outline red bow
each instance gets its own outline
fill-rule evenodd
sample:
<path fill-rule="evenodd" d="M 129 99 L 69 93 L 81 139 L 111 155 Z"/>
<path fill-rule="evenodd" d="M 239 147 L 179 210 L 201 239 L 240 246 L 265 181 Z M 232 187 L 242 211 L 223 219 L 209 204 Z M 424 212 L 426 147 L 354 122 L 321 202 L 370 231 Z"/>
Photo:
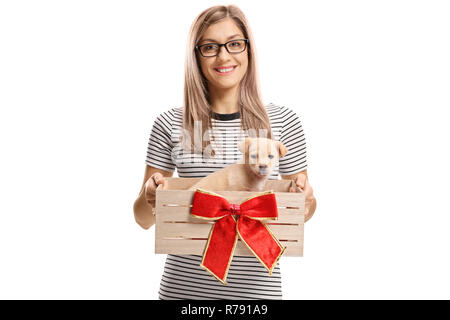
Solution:
<path fill-rule="evenodd" d="M 225 285 L 228 271 L 234 251 L 238 235 L 245 244 L 266 268 L 270 276 L 278 260 L 285 250 L 261 220 L 278 218 L 278 214 L 275 194 L 271 191 L 260 194 L 253 197 L 240 204 L 230 204 L 226 199 L 219 195 L 208 191 L 197 189 L 194 195 L 191 214 L 199 218 L 216 221 L 210 232 L 208 241 L 206 245 L 201 266 L 207 270 L 220 281 Z M 237 222 L 232 216 L 233 214 L 238 216 Z"/>

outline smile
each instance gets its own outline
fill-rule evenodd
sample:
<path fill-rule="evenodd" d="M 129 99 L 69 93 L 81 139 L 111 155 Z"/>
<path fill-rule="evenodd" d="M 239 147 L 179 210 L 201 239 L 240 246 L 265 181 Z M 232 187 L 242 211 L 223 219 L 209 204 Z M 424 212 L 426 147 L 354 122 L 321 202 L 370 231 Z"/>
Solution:
<path fill-rule="evenodd" d="M 234 70 L 238 67 L 236 66 L 228 68 L 214 68 L 215 72 L 220 75 L 228 75 L 234 72 Z"/>

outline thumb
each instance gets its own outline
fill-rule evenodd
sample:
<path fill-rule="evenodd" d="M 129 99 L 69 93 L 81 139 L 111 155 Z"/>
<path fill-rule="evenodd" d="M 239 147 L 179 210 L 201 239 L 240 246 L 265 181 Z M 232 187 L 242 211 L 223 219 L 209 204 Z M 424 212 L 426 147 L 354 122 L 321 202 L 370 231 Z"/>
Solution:
<path fill-rule="evenodd" d="M 306 175 L 302 174 L 299 174 L 296 181 L 297 186 L 302 189 L 305 187 L 306 179 Z"/>
<path fill-rule="evenodd" d="M 162 189 L 166 189 L 167 187 L 167 182 L 164 178 L 160 173 L 156 173 L 158 174 L 155 174 L 154 179 L 155 183 L 158 185 L 162 184 Z"/>

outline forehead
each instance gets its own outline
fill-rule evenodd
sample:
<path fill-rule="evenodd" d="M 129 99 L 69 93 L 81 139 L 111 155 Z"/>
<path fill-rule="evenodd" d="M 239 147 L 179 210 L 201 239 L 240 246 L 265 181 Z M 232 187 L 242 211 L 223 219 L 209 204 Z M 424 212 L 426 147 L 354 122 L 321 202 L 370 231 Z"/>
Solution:
<path fill-rule="evenodd" d="M 276 149 L 276 147 L 273 141 L 261 139 L 260 140 L 256 140 L 251 142 L 249 145 L 249 151 L 252 152 L 264 152 L 271 153 L 275 151 Z"/>
<path fill-rule="evenodd" d="M 244 37 L 242 32 L 235 22 L 229 18 L 216 23 L 209 26 L 201 38 L 199 42 L 208 41 L 214 41 L 225 42 L 230 39 L 236 37 Z"/>

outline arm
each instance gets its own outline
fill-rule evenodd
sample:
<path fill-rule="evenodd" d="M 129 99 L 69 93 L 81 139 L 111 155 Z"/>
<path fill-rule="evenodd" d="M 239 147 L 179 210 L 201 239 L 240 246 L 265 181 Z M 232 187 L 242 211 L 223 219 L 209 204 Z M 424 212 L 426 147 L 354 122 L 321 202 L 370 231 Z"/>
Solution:
<path fill-rule="evenodd" d="M 135 201 L 133 207 L 135 220 L 141 227 L 145 229 L 149 229 L 155 222 L 154 212 L 153 212 L 155 205 L 155 199 L 148 199 L 145 194 L 145 185 L 148 180 L 153 174 L 158 173 L 165 177 L 170 177 L 174 174 L 171 172 L 151 167 L 147 165 L 145 170 L 145 174 L 143 183 L 138 197 Z"/>
<path fill-rule="evenodd" d="M 290 175 L 281 175 L 281 178 L 287 180 L 294 180 L 299 188 L 301 188 L 305 194 L 305 222 L 309 220 L 315 212 L 316 208 L 316 200 L 313 194 L 313 190 L 309 182 L 306 169 L 298 173 Z"/>

